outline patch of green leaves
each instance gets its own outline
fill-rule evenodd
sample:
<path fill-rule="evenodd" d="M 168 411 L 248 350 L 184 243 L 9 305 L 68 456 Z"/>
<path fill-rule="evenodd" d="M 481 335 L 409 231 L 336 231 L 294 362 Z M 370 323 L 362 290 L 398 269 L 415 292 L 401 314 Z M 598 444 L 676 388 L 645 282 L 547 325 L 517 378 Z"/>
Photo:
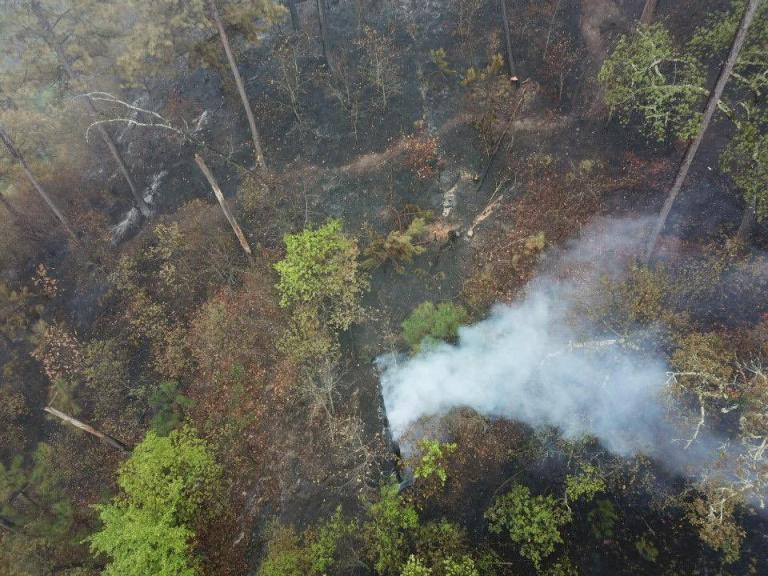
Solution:
<path fill-rule="evenodd" d="M 519 546 L 520 555 L 530 561 L 537 571 L 541 568 L 543 560 L 552 554 L 558 545 L 564 543 L 559 528 L 571 522 L 571 513 L 552 496 L 533 495 L 525 485 L 517 484 L 508 492 L 496 498 L 491 506 L 485 513 L 485 517 L 488 521 L 490 532 L 497 534 L 507 533 L 512 541 Z"/>
<path fill-rule="evenodd" d="M 468 321 L 469 315 L 464 307 L 448 302 L 436 305 L 431 302 L 424 302 L 412 311 L 408 318 L 402 324 L 403 336 L 413 351 L 417 352 L 426 346 L 433 344 L 437 341 L 451 341 L 457 339 L 459 327 Z"/>

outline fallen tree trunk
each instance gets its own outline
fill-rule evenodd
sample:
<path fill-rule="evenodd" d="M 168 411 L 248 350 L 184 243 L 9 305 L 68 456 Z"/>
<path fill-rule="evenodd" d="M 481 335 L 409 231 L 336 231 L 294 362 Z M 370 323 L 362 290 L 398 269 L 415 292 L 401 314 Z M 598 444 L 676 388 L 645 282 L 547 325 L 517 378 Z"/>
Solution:
<path fill-rule="evenodd" d="M 89 425 L 52 407 L 45 407 L 44 411 L 79 429 L 84 431 L 98 438 L 119 451 L 126 453 L 130 452 L 126 445 L 113 437 L 96 429 Z"/>
<path fill-rule="evenodd" d="M 222 192 L 212 173 L 205 162 L 198 153 L 195 157 L 195 161 L 209 183 L 216 197 L 225 216 L 233 230 L 243 250 L 249 257 L 252 256 L 252 251 L 246 238 L 234 216 L 230 211 Z"/>

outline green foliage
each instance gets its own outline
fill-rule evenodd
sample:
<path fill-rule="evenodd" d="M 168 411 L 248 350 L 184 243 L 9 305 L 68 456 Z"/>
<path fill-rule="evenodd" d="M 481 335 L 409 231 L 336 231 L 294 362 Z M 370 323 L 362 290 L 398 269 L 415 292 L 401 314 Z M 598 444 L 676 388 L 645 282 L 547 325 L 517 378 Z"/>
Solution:
<path fill-rule="evenodd" d="M 575 476 L 569 474 L 566 478 L 566 501 L 570 503 L 579 501 L 590 502 L 596 495 L 605 491 L 606 487 L 604 479 L 600 476 L 600 471 L 596 466 L 590 465 L 584 465 L 580 473 Z"/>
<path fill-rule="evenodd" d="M 462 307 L 449 302 L 441 303 L 436 306 L 431 302 L 424 302 L 412 311 L 408 318 L 402 323 L 403 335 L 414 352 L 418 352 L 424 346 L 439 340 L 451 341 L 456 339 L 459 327 L 468 321 L 468 312 Z"/>
<path fill-rule="evenodd" d="M 123 499 L 126 504 L 146 510 L 160 516 L 168 515 L 179 523 L 192 522 L 203 510 L 203 506 L 212 502 L 218 493 L 221 470 L 214 460 L 207 443 L 198 437 L 192 429 L 185 427 L 163 437 L 150 430 L 142 442 L 134 448 L 130 458 L 120 468 L 118 483 L 123 492 Z"/>
<path fill-rule="evenodd" d="M 724 151 L 720 160 L 721 168 L 723 172 L 730 175 L 744 198 L 747 204 L 754 207 L 757 218 L 762 221 L 768 216 L 768 164 L 768 115 L 761 119 L 757 117 L 758 113 L 752 111 L 749 119 L 738 123 L 737 132 Z M 768 79 L 768 70 L 765 75 Z"/>
<path fill-rule="evenodd" d="M 380 499 L 368 506 L 368 520 L 363 527 L 363 535 L 365 552 L 366 556 L 379 574 L 386 576 L 392 576 L 399 574 L 409 555 L 409 546 L 419 526 L 419 520 L 418 515 L 414 507 L 404 502 L 398 494 L 398 488 L 397 484 L 381 487 Z"/>
<path fill-rule="evenodd" d="M 340 507 L 329 520 L 316 527 L 310 528 L 300 535 L 290 527 L 275 525 L 270 529 L 266 556 L 259 569 L 258 576 L 321 576 L 329 574 L 338 558 L 339 545 L 357 531 L 357 521 L 344 521 Z"/>
<path fill-rule="evenodd" d="M 612 538 L 614 534 L 614 529 L 619 517 L 615 507 L 608 499 L 601 499 L 596 501 L 595 508 L 588 513 L 587 520 L 591 528 L 594 535 L 597 539 L 603 539 Z"/>
<path fill-rule="evenodd" d="M 419 447 L 421 454 L 418 465 L 414 468 L 414 478 L 428 479 L 435 476 L 439 479 L 441 486 L 444 486 L 447 480 L 447 472 L 444 467 L 446 458 L 457 450 L 458 447 L 456 443 L 444 443 L 434 440 L 424 439 L 419 442 Z"/>
<path fill-rule="evenodd" d="M 430 521 L 420 526 L 415 538 L 415 551 L 417 556 L 433 571 L 436 576 L 444 576 L 446 562 L 464 557 L 469 551 L 468 541 L 466 531 L 456 523 L 444 519 L 437 521 Z"/>
<path fill-rule="evenodd" d="M 426 221 L 422 218 L 418 217 L 413 220 L 405 231 L 396 230 L 389 233 L 386 237 L 376 236 L 365 250 L 362 266 L 367 269 L 374 269 L 388 262 L 392 263 L 396 271 L 402 273 L 404 270 L 403 263 L 411 263 L 414 257 L 425 252 L 425 248 L 416 243 L 423 239 L 426 233 Z"/>
<path fill-rule="evenodd" d="M 144 509 L 128 506 L 111 504 L 97 507 L 104 526 L 102 530 L 90 538 L 91 548 L 94 552 L 106 554 L 112 559 L 103 573 L 106 576 L 145 576 L 149 574 L 160 576 L 196 576 L 200 574 L 191 551 L 192 531 L 184 525 L 175 524 L 167 515 L 158 515 L 150 509 Z"/>
<path fill-rule="evenodd" d="M 421 560 L 411 554 L 401 573 L 401 576 L 431 576 L 432 570 L 423 564 Z"/>
<path fill-rule="evenodd" d="M 360 320 L 362 313 L 360 298 L 367 285 L 367 280 L 360 271 L 357 261 L 358 249 L 355 241 L 347 237 L 342 231 L 340 221 L 332 220 L 320 228 L 284 236 L 287 252 L 284 259 L 275 265 L 280 277 L 277 287 L 280 294 L 280 305 L 285 308 L 296 308 L 307 306 L 318 312 L 327 326 L 334 330 L 346 330 L 352 324 Z"/>
<path fill-rule="evenodd" d="M 559 528 L 571 521 L 571 513 L 551 496 L 532 496 L 530 490 L 524 485 L 516 484 L 509 492 L 496 498 L 489 509 L 484 514 L 489 523 L 489 530 L 494 534 L 507 533 L 511 540 L 519 546 L 520 555 L 530 561 L 537 570 L 541 568 L 543 560 L 554 552 L 557 545 L 564 543 Z"/>
<path fill-rule="evenodd" d="M 457 559 L 451 558 L 444 560 L 444 572 L 445 576 L 480 576 L 480 572 L 473 558 L 465 555 Z"/>
<path fill-rule="evenodd" d="M 702 99 L 708 93 L 704 87 L 704 76 L 696 60 L 675 48 L 669 33 L 663 25 L 657 24 L 650 27 L 640 26 L 633 34 L 621 36 L 613 52 L 605 61 L 597 77 L 605 89 L 605 100 L 611 111 L 617 114 L 622 124 L 627 125 L 637 119 L 640 131 L 647 137 L 662 141 L 670 134 L 680 139 L 687 140 L 696 134 L 700 115 L 697 110 Z"/>
<path fill-rule="evenodd" d="M 154 413 L 151 424 L 153 430 L 160 436 L 167 436 L 171 431 L 175 429 L 182 423 L 184 415 L 184 411 L 191 406 L 192 401 L 178 390 L 178 383 L 175 381 L 166 381 L 159 384 L 152 394 L 149 399 L 149 405 Z"/>
<path fill-rule="evenodd" d="M 642 535 L 635 543 L 635 548 L 642 558 L 650 562 L 655 563 L 658 557 L 659 552 L 657 547 L 653 543 L 646 535 Z"/>
<path fill-rule="evenodd" d="M 219 490 L 221 470 L 214 460 L 206 443 L 195 435 L 194 431 L 185 427 L 162 437 L 153 431 L 148 432 L 144 440 L 136 446 L 129 459 L 120 467 L 118 481 L 122 493 L 109 504 L 97 506 L 104 528 L 89 538 L 91 548 L 94 552 L 106 554 L 111 558 L 105 572 L 108 576 L 157 574 L 164 576 L 194 576 L 200 572 L 191 551 L 191 542 L 195 534 L 187 525 L 201 517 L 205 506 L 208 513 Z"/>
<path fill-rule="evenodd" d="M 745 44 L 740 52 L 735 68 L 729 82 L 741 89 L 746 89 L 756 96 L 764 93 L 768 85 L 768 6 L 764 3 L 760 6 L 748 33 Z M 718 63 L 723 60 L 731 46 L 746 6 L 746 0 L 732 0 L 730 10 L 726 13 L 717 13 L 709 15 L 706 24 L 698 28 L 689 44 L 689 51 L 702 61 L 710 61 L 714 60 Z"/>

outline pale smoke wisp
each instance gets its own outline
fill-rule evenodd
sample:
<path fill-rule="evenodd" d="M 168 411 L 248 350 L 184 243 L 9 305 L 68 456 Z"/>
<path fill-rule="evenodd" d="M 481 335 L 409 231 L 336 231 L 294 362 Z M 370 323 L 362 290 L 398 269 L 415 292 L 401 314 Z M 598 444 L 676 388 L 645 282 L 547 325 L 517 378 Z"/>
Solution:
<path fill-rule="evenodd" d="M 443 344 L 408 359 L 388 355 L 378 359 L 384 402 L 393 437 L 398 438 L 422 417 L 440 415 L 456 408 L 469 407 L 486 416 L 513 419 L 535 426 L 556 426 L 566 436 L 572 438 L 588 434 L 595 436 L 610 450 L 625 456 L 639 452 L 653 453 L 661 439 L 670 437 L 659 396 L 666 379 L 666 366 L 661 359 L 637 351 L 606 334 L 577 332 L 571 328 L 577 301 L 583 304 L 584 286 L 541 276 L 529 285 L 525 295 L 517 304 L 496 306 L 487 319 L 461 330 L 456 345 Z M 621 266 L 617 254 L 624 254 L 640 237 L 645 223 L 634 221 L 602 221 L 599 232 L 593 231 L 557 259 L 557 268 L 593 266 L 596 261 L 602 263 L 593 270 L 594 277 L 608 270 L 613 276 Z M 611 253 L 605 247 L 620 247 Z"/>

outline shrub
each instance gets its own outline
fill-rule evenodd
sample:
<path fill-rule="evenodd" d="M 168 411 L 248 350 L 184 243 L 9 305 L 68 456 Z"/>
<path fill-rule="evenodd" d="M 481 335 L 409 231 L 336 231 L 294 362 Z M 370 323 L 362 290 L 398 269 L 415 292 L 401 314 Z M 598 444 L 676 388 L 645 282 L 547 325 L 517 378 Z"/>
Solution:
<path fill-rule="evenodd" d="M 462 307 L 449 302 L 435 305 L 431 302 L 424 302 L 416 308 L 402 324 L 403 336 L 414 352 L 418 352 L 426 344 L 433 343 L 437 340 L 452 341 L 458 336 L 458 328 L 468 320 L 468 312 Z"/>
<path fill-rule="evenodd" d="M 318 526 L 310 528 L 300 535 L 292 528 L 280 525 L 273 525 L 269 532 L 269 541 L 267 547 L 267 554 L 258 571 L 258 576 L 321 576 L 331 573 L 334 565 L 337 561 L 340 544 L 357 531 L 357 521 L 345 521 L 342 516 L 340 507 L 331 518 Z"/>
<path fill-rule="evenodd" d="M 436 476 L 439 480 L 441 486 L 444 486 L 447 480 L 447 473 L 444 466 L 445 459 L 457 450 L 457 444 L 453 443 L 443 443 L 433 440 L 426 439 L 419 442 L 419 447 L 421 451 L 421 457 L 419 463 L 414 470 L 414 478 L 428 479 Z"/>
<path fill-rule="evenodd" d="M 317 311 L 327 326 L 333 330 L 345 330 L 362 318 L 360 298 L 367 285 L 367 279 L 361 273 L 357 262 L 358 250 L 356 242 L 345 235 L 341 229 L 341 221 L 332 220 L 316 230 L 305 230 L 299 233 L 286 235 L 285 240 L 287 251 L 285 258 L 274 266 L 280 276 L 277 288 L 280 294 L 280 305 L 286 309 L 309 305 Z"/>
<path fill-rule="evenodd" d="M 425 252 L 425 248 L 417 244 L 426 234 L 426 222 L 422 217 L 418 217 L 413 220 L 405 231 L 394 230 L 386 236 L 375 236 L 364 252 L 365 258 L 361 265 L 367 269 L 374 269 L 388 262 L 392 263 L 396 271 L 402 273 L 404 270 L 403 263 L 411 263 L 414 257 Z"/>
<path fill-rule="evenodd" d="M 589 503 L 597 494 L 605 491 L 606 487 L 604 479 L 600 475 L 600 471 L 596 466 L 590 465 L 584 465 L 579 475 L 574 476 L 569 474 L 566 478 L 566 502 L 576 502 L 582 500 Z"/>
<path fill-rule="evenodd" d="M 496 498 L 490 508 L 486 511 L 485 516 L 489 523 L 489 531 L 498 534 L 507 532 L 511 540 L 519 546 L 520 555 L 530 561 L 538 571 L 541 567 L 543 559 L 552 554 L 558 544 L 562 544 L 563 540 L 559 531 L 560 527 L 570 522 L 571 518 L 569 511 L 565 509 L 551 496 L 532 496 L 530 490 L 525 486 L 517 484 L 507 493 Z"/>
<path fill-rule="evenodd" d="M 368 519 L 363 528 L 363 534 L 366 556 L 373 565 L 377 573 L 387 576 L 399 574 L 401 567 L 406 563 L 409 553 L 409 545 L 419 526 L 419 521 L 417 513 L 414 507 L 403 502 L 398 493 L 398 488 L 397 484 L 382 487 L 379 501 L 368 506 Z"/>

